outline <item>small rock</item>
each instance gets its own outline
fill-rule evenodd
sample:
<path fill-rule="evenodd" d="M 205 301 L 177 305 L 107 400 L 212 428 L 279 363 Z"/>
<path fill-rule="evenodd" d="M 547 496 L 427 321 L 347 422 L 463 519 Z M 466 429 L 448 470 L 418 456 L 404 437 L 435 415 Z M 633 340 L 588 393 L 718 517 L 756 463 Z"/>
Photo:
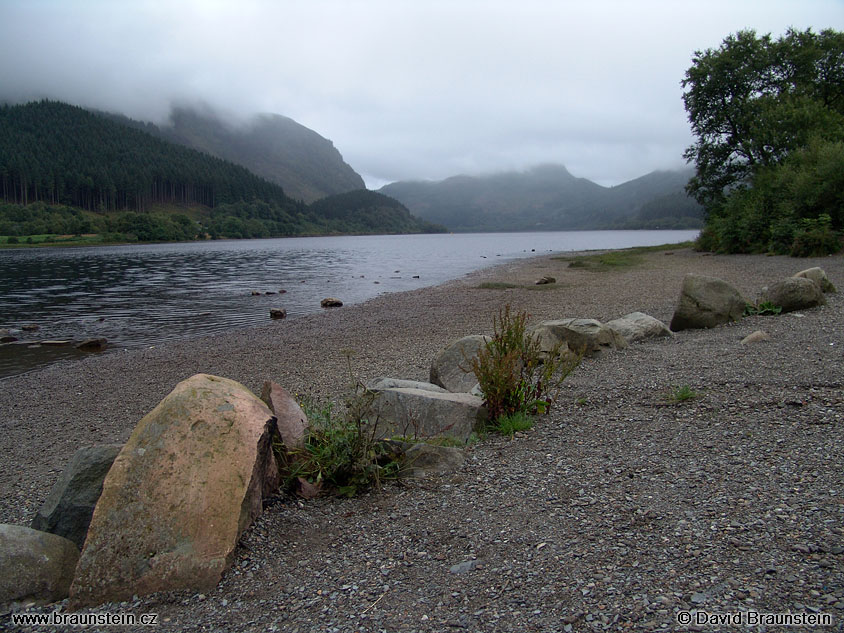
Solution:
<path fill-rule="evenodd" d="M 91 352 L 96 352 L 103 351 L 107 346 L 107 339 L 103 338 L 91 338 L 83 341 L 77 344 L 76 348 L 82 351 Z"/>
<path fill-rule="evenodd" d="M 324 308 L 330 308 L 339 307 L 343 306 L 343 302 L 336 298 L 331 297 L 327 297 L 322 300 L 320 305 Z"/>
<path fill-rule="evenodd" d="M 541 285 L 552 284 L 556 283 L 556 279 L 554 277 L 550 276 L 543 276 L 543 277 L 536 281 L 534 285 Z"/>
<path fill-rule="evenodd" d="M 793 276 L 810 279 L 818 285 L 823 293 L 834 293 L 838 291 L 829 279 L 825 271 L 819 267 L 814 267 L 798 272 Z"/>
<path fill-rule="evenodd" d="M 426 443 L 418 443 L 407 449 L 405 454 L 408 466 L 424 472 L 447 473 L 458 469 L 465 461 L 465 454 L 463 450 L 455 447 L 439 446 Z"/>
<path fill-rule="evenodd" d="M 36 324 L 26 324 L 21 327 L 21 330 L 28 332 L 32 332 L 40 330 L 40 326 Z"/>
<path fill-rule="evenodd" d="M 301 477 L 297 477 L 298 488 L 297 486 L 297 494 L 304 499 L 311 499 L 317 497 L 321 492 L 321 486 L 313 484 Z"/>
<path fill-rule="evenodd" d="M 469 560 L 452 566 L 449 571 L 454 574 L 458 574 L 467 573 L 474 570 L 481 564 L 481 560 Z"/>
<path fill-rule="evenodd" d="M 262 294 L 258 291 L 254 290 L 251 291 L 251 296 L 259 296 Z"/>
<path fill-rule="evenodd" d="M 272 381 L 265 381 L 262 389 L 261 398 L 270 408 L 277 418 L 277 426 L 279 434 L 287 452 L 303 451 L 305 445 L 305 437 L 308 426 L 308 420 L 306 415 L 294 398 L 284 388 Z"/>
<path fill-rule="evenodd" d="M 767 333 L 761 330 L 757 330 L 752 333 L 741 340 L 741 345 L 747 345 L 764 341 L 768 341 L 769 337 Z"/>
<path fill-rule="evenodd" d="M 287 311 L 284 309 L 273 308 L 275 309 L 270 309 L 270 317 L 273 319 L 284 319 L 287 315 Z"/>

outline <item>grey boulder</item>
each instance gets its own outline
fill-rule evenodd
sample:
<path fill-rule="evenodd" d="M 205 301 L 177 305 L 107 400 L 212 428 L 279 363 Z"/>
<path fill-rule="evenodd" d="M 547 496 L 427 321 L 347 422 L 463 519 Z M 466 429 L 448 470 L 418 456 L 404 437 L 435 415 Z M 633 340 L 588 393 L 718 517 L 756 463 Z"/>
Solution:
<path fill-rule="evenodd" d="M 465 393 L 434 392 L 429 390 L 412 388 L 389 388 L 373 392 L 375 396 L 369 407 L 368 416 L 370 424 L 375 424 L 375 433 L 378 438 L 400 436 L 414 438 L 424 438 L 447 436 L 466 442 L 474 431 L 479 430 L 486 421 L 487 411 L 481 398 Z"/>
<path fill-rule="evenodd" d="M 446 347 L 434 358 L 430 370 L 430 382 L 442 387 L 451 392 L 460 393 L 468 393 L 477 385 L 478 379 L 472 371 L 472 359 L 476 357 L 480 349 L 487 344 L 490 338 L 482 335 L 470 335 L 457 340 Z"/>
<path fill-rule="evenodd" d="M 22 526 L 2 524 L 0 528 L 0 614 L 30 603 L 41 605 L 62 600 L 67 597 L 79 556 L 79 550 L 72 542 L 63 537 Z"/>
<path fill-rule="evenodd" d="M 823 293 L 833 293 L 837 292 L 836 288 L 829 279 L 825 271 L 819 267 L 813 267 L 799 272 L 794 275 L 794 277 L 810 279 L 819 285 Z"/>
<path fill-rule="evenodd" d="M 717 278 L 694 274 L 688 274 L 684 277 L 680 298 L 670 325 L 671 331 L 699 328 L 711 328 L 730 322 L 740 320 L 743 316 L 747 302 L 736 288 L 727 282 Z"/>
<path fill-rule="evenodd" d="M 826 304 L 826 301 L 821 290 L 821 286 L 810 279 L 803 277 L 790 277 L 777 282 L 763 289 L 760 295 L 759 303 L 769 302 L 782 308 L 782 312 L 790 312 Z"/>
<path fill-rule="evenodd" d="M 662 322 L 651 316 L 641 312 L 634 312 L 608 322 L 605 325 L 619 334 L 629 343 L 659 337 L 669 337 L 673 335 L 669 328 Z"/>
<path fill-rule="evenodd" d="M 623 349 L 628 346 L 627 341 L 617 332 L 606 325 L 594 319 L 572 318 L 547 321 L 541 323 L 530 330 L 530 335 L 536 337 L 539 342 L 542 352 L 549 353 L 558 345 L 562 344 L 560 348 L 561 353 L 566 353 L 574 355 L 582 353 L 586 356 L 596 356 L 607 350 Z"/>
<path fill-rule="evenodd" d="M 123 445 L 101 445 L 80 448 L 73 456 L 37 513 L 31 524 L 33 529 L 51 533 L 70 539 L 80 550 L 83 546 L 94 509 L 103 489 L 103 482 L 115 459 Z"/>
<path fill-rule="evenodd" d="M 378 377 L 371 380 L 366 384 L 366 388 L 371 391 L 381 391 L 386 389 L 405 388 L 417 389 L 441 393 L 448 393 L 448 391 L 441 386 L 425 382 L 384 377 Z"/>

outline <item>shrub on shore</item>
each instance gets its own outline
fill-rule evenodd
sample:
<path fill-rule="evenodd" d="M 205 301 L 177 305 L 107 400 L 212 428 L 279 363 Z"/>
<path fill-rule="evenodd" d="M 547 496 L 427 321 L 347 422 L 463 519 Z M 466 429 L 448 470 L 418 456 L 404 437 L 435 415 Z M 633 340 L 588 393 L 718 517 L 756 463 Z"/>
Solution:
<path fill-rule="evenodd" d="M 546 354 L 542 352 L 538 339 L 525 331 L 528 315 L 524 312 L 512 313 L 508 303 L 499 313 L 499 317 L 494 320 L 494 334 L 488 342 L 471 361 L 472 370 L 478 378 L 480 388 L 484 395 L 490 421 L 494 425 L 499 418 L 516 414 L 530 415 L 545 412 L 556 399 L 557 392 L 563 381 L 579 363 L 580 357 L 573 358 L 562 354 L 562 343 Z"/>

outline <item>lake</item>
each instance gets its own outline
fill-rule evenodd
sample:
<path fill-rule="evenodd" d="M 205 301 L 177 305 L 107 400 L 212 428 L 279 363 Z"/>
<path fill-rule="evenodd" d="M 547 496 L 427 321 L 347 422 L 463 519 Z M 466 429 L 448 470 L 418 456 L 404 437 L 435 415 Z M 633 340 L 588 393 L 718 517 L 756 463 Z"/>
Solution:
<path fill-rule="evenodd" d="M 107 338 L 111 349 L 156 345 L 168 340 L 198 336 L 268 322 L 270 308 L 284 308 L 292 319 L 321 310 L 320 300 L 334 296 L 348 305 L 362 302 L 384 293 L 405 291 L 435 285 L 501 262 L 553 252 L 621 248 L 679 242 L 696 238 L 698 231 L 579 231 L 575 232 L 353 236 L 217 241 L 79 248 L 0 250 L 0 325 L 23 341 Z M 0 377 L 8 377 L 60 359 L 80 355 L 73 347 L 31 346 L 18 342 L 0 346 Z M 20 331 L 28 323 L 40 326 L 36 332 Z"/>

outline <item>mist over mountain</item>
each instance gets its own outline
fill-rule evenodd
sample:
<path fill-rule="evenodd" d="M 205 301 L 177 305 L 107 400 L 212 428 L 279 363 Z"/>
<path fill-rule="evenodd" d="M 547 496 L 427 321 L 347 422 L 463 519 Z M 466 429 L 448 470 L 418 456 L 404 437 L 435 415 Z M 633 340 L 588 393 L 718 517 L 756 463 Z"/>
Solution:
<path fill-rule="evenodd" d="M 457 176 L 436 182 L 395 182 L 378 190 L 401 201 L 417 217 L 443 225 L 453 231 L 528 231 L 625 228 L 698 228 L 702 223 L 702 208 L 685 194 L 684 187 L 693 173 L 690 169 L 678 171 L 657 171 L 613 187 L 605 187 L 583 178 L 574 177 L 563 165 L 545 164 L 523 171 L 514 171 L 482 176 Z"/>
<path fill-rule="evenodd" d="M 117 116 L 125 123 L 133 124 L 164 139 L 243 166 L 269 181 L 281 186 L 289 197 L 309 202 L 331 195 L 366 188 L 363 179 L 346 162 L 330 140 L 289 118 L 278 114 L 257 114 L 245 121 L 230 120 L 206 106 L 173 106 L 168 124 L 160 125 L 133 121 Z"/>

